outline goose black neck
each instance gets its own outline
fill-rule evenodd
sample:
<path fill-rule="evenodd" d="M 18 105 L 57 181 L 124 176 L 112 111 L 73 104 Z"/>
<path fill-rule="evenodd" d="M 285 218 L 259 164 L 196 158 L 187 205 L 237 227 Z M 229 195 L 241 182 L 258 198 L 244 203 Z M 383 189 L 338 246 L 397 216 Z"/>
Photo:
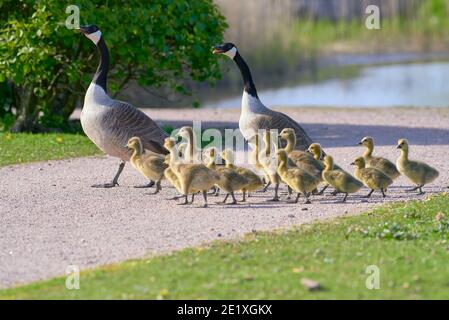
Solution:
<path fill-rule="evenodd" d="M 92 82 L 98 85 L 104 89 L 106 93 L 107 91 L 107 78 L 109 67 L 109 52 L 103 37 L 101 37 L 99 41 L 96 45 L 100 56 L 100 60 L 99 65 L 93 78 Z"/>
<path fill-rule="evenodd" d="M 254 97 L 258 98 L 258 96 L 256 88 L 252 78 L 251 72 L 248 65 L 239 53 L 240 52 L 237 52 L 234 58 L 234 60 L 241 72 L 244 83 L 244 90 L 249 94 Z"/>

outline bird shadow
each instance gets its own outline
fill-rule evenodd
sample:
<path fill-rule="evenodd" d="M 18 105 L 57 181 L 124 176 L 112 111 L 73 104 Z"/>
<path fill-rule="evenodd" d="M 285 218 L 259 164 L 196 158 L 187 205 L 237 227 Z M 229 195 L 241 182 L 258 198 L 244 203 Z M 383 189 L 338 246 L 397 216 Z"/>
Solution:
<path fill-rule="evenodd" d="M 400 126 L 351 124 L 306 123 L 301 125 L 312 139 L 314 141 L 320 142 L 324 147 L 349 147 L 356 146 L 362 137 L 367 136 L 373 136 L 376 140 L 376 145 L 383 146 L 396 145 L 398 138 L 405 138 L 415 145 L 448 145 L 449 137 L 449 129 L 439 128 L 412 127 Z M 238 122 L 224 122 L 209 120 L 200 122 L 202 130 L 211 129 L 218 129 L 223 135 L 225 129 L 239 129 Z M 158 120 L 158 124 L 163 127 L 179 128 L 183 126 L 192 126 L 192 121 L 184 121 Z"/>

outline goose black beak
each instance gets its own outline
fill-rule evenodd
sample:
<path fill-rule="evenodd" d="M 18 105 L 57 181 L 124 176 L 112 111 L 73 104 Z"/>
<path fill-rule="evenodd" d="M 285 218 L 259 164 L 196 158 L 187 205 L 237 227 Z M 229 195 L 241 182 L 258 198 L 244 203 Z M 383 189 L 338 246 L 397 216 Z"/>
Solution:
<path fill-rule="evenodd" d="M 79 26 L 81 27 L 74 29 L 77 31 L 84 34 L 88 34 L 89 33 L 87 29 L 87 27 L 83 26 Z"/>
<path fill-rule="evenodd" d="M 213 46 L 212 49 L 212 53 L 216 55 L 216 54 L 220 54 L 224 52 L 222 48 L 222 46 L 218 45 L 217 46 Z"/>

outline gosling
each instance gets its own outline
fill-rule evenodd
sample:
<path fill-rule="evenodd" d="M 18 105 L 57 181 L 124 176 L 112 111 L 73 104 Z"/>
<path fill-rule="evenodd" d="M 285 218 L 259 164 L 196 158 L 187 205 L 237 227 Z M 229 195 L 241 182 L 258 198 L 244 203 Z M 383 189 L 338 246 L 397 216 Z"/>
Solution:
<path fill-rule="evenodd" d="M 270 201 L 278 202 L 279 198 L 278 194 L 279 186 L 282 181 L 277 171 L 277 160 L 272 151 L 271 134 L 269 130 L 265 130 L 263 137 L 264 145 L 260 155 L 259 160 L 263 168 L 265 175 L 268 179 L 268 184 L 264 187 L 264 193 L 270 185 L 274 185 L 274 197 Z"/>
<path fill-rule="evenodd" d="M 164 142 L 164 146 L 170 153 L 170 167 L 179 180 L 181 194 L 183 194 L 185 199 L 184 203 L 179 204 L 182 205 L 188 205 L 188 193 L 193 195 L 199 192 L 202 192 L 205 204 L 204 205 L 205 209 L 208 205 L 207 200 L 207 191 L 211 189 L 216 183 L 220 179 L 219 175 L 202 164 L 188 164 L 180 163 L 176 158 L 178 151 L 175 146 L 175 141 L 167 137 Z"/>
<path fill-rule="evenodd" d="M 367 167 L 373 167 L 381 171 L 388 176 L 393 180 L 397 179 L 400 175 L 400 173 L 397 169 L 394 163 L 389 160 L 385 158 L 379 157 L 373 157 L 374 143 L 374 139 L 371 137 L 364 137 L 359 143 L 359 145 L 363 145 L 366 149 L 363 155 Z"/>
<path fill-rule="evenodd" d="M 297 203 L 302 192 L 306 200 L 305 204 L 310 204 L 311 202 L 309 199 L 310 193 L 317 188 L 318 184 L 320 183 L 320 179 L 316 178 L 315 176 L 308 173 L 302 168 L 292 168 L 287 166 L 288 161 L 288 157 L 287 153 L 283 148 L 277 151 L 278 160 L 279 162 L 277 171 L 279 175 L 286 184 L 298 194 L 294 203 Z"/>
<path fill-rule="evenodd" d="M 323 160 L 325 167 L 322 173 L 322 177 L 327 183 L 335 188 L 336 193 L 344 193 L 345 195 L 342 201 L 344 204 L 346 201 L 349 193 L 355 193 L 359 191 L 364 184 L 345 171 L 338 169 L 335 167 L 333 158 L 327 154 Z"/>
<path fill-rule="evenodd" d="M 407 191 L 413 192 L 414 191 L 419 190 L 419 195 L 425 194 L 424 193 L 421 188 L 432 182 L 439 176 L 439 172 L 434 168 L 422 162 L 409 160 L 409 145 L 407 139 L 400 139 L 398 142 L 397 148 L 401 150 L 401 153 L 396 163 L 400 173 L 405 176 L 416 185 L 416 187 Z"/>
<path fill-rule="evenodd" d="M 161 189 L 162 191 L 161 182 L 164 176 L 164 172 L 168 166 L 165 162 L 163 156 L 150 152 L 145 152 L 140 137 L 132 137 L 128 142 L 127 147 L 134 151 L 130 159 L 130 162 L 133 167 L 146 178 L 152 181 L 156 181 L 156 189 L 154 194 L 158 194 Z"/>
<path fill-rule="evenodd" d="M 232 150 L 226 149 L 221 153 L 221 157 L 225 160 L 227 169 L 234 170 L 239 174 L 246 178 L 248 182 L 241 190 L 243 194 L 242 202 L 246 202 L 246 195 L 247 193 L 249 198 L 251 192 L 258 190 L 264 185 L 260 177 L 255 173 L 249 169 L 243 167 L 235 166 L 234 163 L 234 155 Z"/>
<path fill-rule="evenodd" d="M 355 171 L 355 177 L 363 183 L 367 187 L 371 189 L 369 193 L 365 198 L 370 198 L 372 194 L 375 190 L 380 190 L 384 198 L 386 197 L 385 191 L 387 190 L 388 186 L 392 184 L 393 180 L 381 171 L 377 169 L 372 167 L 367 169 L 364 157 L 358 157 L 351 165 L 356 166 Z"/>

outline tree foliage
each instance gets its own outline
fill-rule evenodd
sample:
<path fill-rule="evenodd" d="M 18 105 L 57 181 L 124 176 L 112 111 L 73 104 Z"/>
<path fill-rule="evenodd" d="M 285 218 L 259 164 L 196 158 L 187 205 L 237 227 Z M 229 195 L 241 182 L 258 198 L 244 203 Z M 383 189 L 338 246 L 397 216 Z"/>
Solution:
<path fill-rule="evenodd" d="M 66 6 L 74 4 L 79 7 L 81 24 L 95 24 L 100 27 L 110 50 L 111 64 L 109 79 L 110 92 L 119 92 L 133 79 L 143 86 L 168 87 L 179 93 L 188 94 L 184 84 L 186 80 L 203 81 L 219 78 L 219 67 L 216 60 L 210 53 L 211 45 L 221 41 L 223 32 L 226 27 L 225 20 L 211 0 L 149 0 L 114 0 L 102 1 L 80 0 L 72 2 L 45 0 L 0 0 L 0 85 L 5 86 L 4 92 L 11 87 L 13 108 L 16 121 L 14 131 L 34 130 L 38 127 L 62 127 L 77 104 L 81 99 L 97 65 L 98 56 L 91 42 L 76 31 L 68 29 L 65 24 L 67 17 Z"/>

